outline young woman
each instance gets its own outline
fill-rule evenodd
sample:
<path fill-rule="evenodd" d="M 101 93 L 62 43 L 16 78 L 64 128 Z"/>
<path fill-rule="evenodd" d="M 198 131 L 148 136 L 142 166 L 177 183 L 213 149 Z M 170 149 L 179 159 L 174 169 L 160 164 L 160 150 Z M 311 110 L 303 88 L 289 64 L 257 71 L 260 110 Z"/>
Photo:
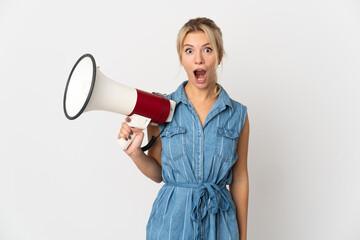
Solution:
<path fill-rule="evenodd" d="M 177 42 L 177 48 L 180 61 L 188 76 L 188 81 L 183 82 L 176 91 L 166 97 L 177 103 L 172 122 L 158 127 L 148 126 L 148 136 L 157 135 L 161 132 L 160 137 L 146 155 L 140 148 L 143 139 L 144 133 L 138 129 L 132 128 L 124 122 L 117 138 L 136 138 L 125 152 L 145 175 L 157 183 L 164 182 L 154 202 L 147 226 L 147 239 L 169 239 L 173 240 L 182 239 L 237 239 L 246 240 L 249 184 L 248 180 L 247 159 L 249 132 L 249 123 L 247 111 L 247 107 L 231 99 L 226 92 L 217 82 L 216 70 L 222 59 L 224 52 L 221 31 L 213 21 L 207 18 L 196 18 L 188 21 L 179 32 Z M 229 185 L 230 192 L 225 186 Z"/>

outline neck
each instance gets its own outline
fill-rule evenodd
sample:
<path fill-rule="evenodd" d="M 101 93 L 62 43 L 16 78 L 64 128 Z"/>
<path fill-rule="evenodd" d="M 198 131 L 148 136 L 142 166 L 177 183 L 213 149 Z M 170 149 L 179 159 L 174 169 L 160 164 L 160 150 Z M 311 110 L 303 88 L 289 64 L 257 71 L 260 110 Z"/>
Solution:
<path fill-rule="evenodd" d="M 187 96 L 191 101 L 201 102 L 215 99 L 215 92 L 214 92 L 216 85 L 216 83 L 214 82 L 204 89 L 200 89 L 188 82 L 185 87 L 184 89 Z"/>

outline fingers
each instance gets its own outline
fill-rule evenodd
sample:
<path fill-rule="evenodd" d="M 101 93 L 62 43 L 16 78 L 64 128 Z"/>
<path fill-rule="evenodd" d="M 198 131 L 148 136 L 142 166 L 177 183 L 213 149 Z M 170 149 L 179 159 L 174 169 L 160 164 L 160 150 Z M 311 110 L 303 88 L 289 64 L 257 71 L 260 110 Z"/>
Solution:
<path fill-rule="evenodd" d="M 131 139 L 133 137 L 134 133 L 132 129 L 127 123 L 124 122 L 120 125 L 122 126 L 118 135 L 118 139 L 122 138 L 126 140 Z"/>

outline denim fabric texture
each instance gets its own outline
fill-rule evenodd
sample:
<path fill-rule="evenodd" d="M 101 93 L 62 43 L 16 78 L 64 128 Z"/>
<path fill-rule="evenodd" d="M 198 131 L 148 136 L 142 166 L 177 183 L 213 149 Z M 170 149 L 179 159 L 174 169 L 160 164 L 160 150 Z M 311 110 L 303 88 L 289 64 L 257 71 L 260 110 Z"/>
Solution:
<path fill-rule="evenodd" d="M 238 139 L 243 128 L 247 111 L 247 107 L 231 99 L 223 88 L 208 114 L 205 122 L 202 126 L 195 110 L 185 93 L 184 88 L 188 81 L 184 81 L 177 90 L 166 97 L 177 103 L 172 122 L 159 126 L 160 130 L 164 130 L 161 135 L 162 147 L 161 159 L 162 163 L 162 177 L 165 184 L 161 188 L 154 202 L 146 228 L 146 240 L 160 240 L 181 240 L 223 240 L 230 239 L 235 240 L 239 239 L 239 234 L 236 216 L 236 209 L 230 193 L 226 186 L 232 182 L 232 173 L 231 169 L 238 157 L 236 150 Z"/>

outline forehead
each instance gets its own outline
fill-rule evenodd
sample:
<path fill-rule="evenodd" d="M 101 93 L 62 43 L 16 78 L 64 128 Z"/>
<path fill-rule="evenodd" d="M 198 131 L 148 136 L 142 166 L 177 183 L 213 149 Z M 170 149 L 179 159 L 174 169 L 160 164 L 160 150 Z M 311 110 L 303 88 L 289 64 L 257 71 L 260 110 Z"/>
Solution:
<path fill-rule="evenodd" d="M 199 45 L 201 46 L 207 43 L 209 43 L 209 41 L 205 33 L 201 31 L 195 31 L 197 32 L 192 32 L 188 33 L 184 39 L 183 46 L 187 44 L 189 44 L 195 46 Z"/>

